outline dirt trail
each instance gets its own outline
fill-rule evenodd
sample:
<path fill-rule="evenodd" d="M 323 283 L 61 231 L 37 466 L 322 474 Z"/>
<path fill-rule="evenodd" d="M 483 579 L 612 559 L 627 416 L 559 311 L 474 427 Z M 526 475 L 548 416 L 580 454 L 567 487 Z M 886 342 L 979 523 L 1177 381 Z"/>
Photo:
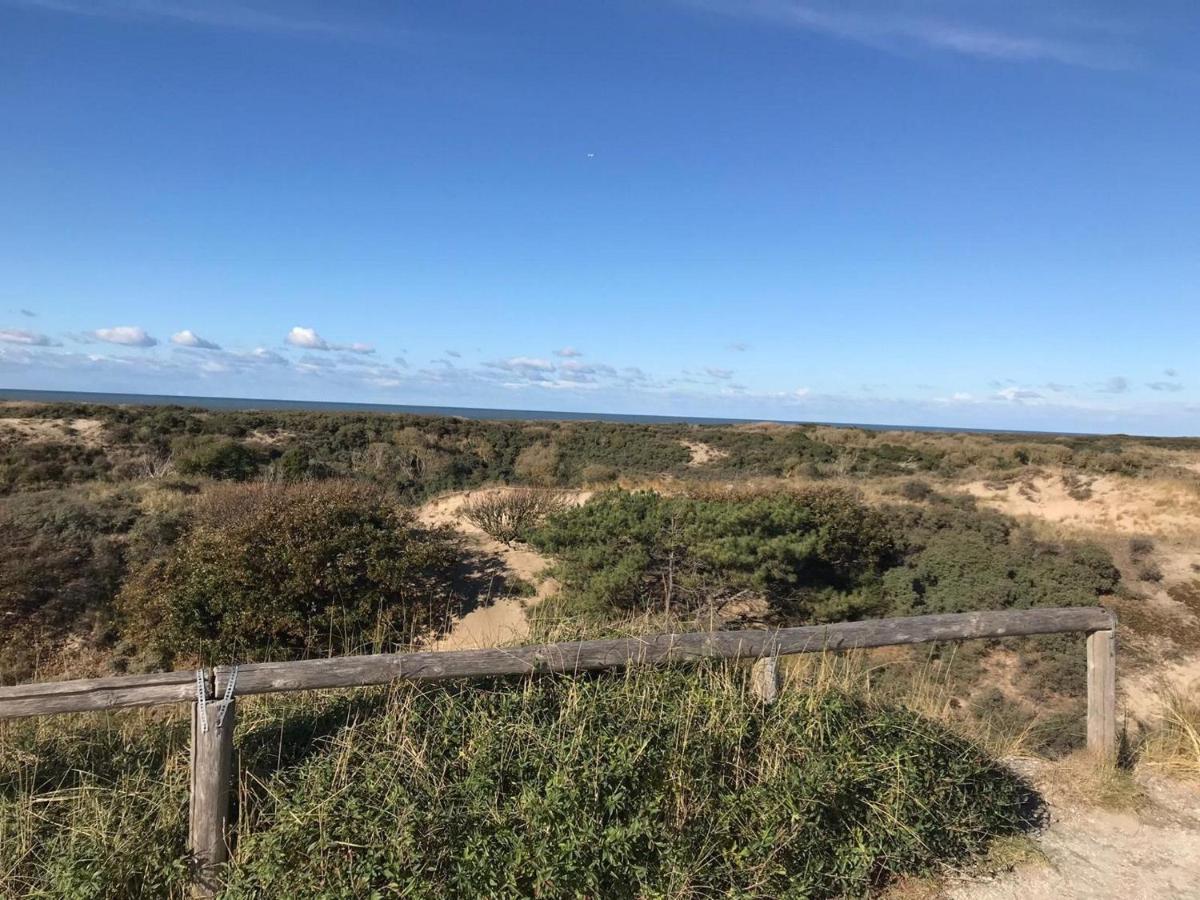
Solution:
<path fill-rule="evenodd" d="M 448 526 L 457 530 L 482 559 L 496 562 L 500 571 L 480 585 L 480 596 L 469 598 L 474 604 L 430 649 L 439 650 L 458 650 L 497 646 L 525 638 L 529 631 L 526 610 L 557 591 L 559 586 L 554 580 L 541 574 L 550 561 L 526 546 L 507 546 L 495 540 L 461 516 L 461 509 L 468 499 L 485 491 L 466 491 L 442 495 L 426 503 L 418 512 L 419 519 L 429 525 Z M 493 593 L 503 573 L 535 584 L 534 596 L 521 599 Z M 592 495 L 589 491 L 562 492 L 569 503 L 582 504 Z M 485 492 L 503 492 L 507 488 L 488 488 Z"/>
<path fill-rule="evenodd" d="M 1161 617 L 1160 635 L 1141 635 L 1124 628 L 1124 643 L 1158 641 L 1162 654 L 1125 654 L 1120 661 L 1118 685 L 1120 713 L 1131 730 L 1158 717 L 1163 687 L 1186 693 L 1200 690 L 1200 648 L 1195 641 L 1195 612 L 1171 593 L 1194 583 L 1200 573 L 1200 491 L 1186 480 L 1165 477 L 1133 479 L 1108 474 L 1070 482 L 1059 473 L 1045 473 L 1010 483 L 978 482 L 963 486 L 983 504 L 1030 522 L 1050 535 L 1099 541 L 1113 553 L 1139 618 Z M 1020 770 L 1045 796 L 1051 821 L 1035 842 L 1045 859 L 984 882 L 960 883 L 948 887 L 945 896 L 958 900 L 1078 900 L 1100 898 L 1119 900 L 1200 898 L 1200 786 L 1137 772 L 1136 779 L 1146 796 L 1146 805 L 1136 812 L 1105 810 L 1065 796 L 1043 777 L 1045 764 L 1025 761 Z M 1130 540 L 1136 536 L 1153 549 L 1134 555 Z M 1159 573 L 1154 580 L 1141 577 L 1150 562 Z"/>
<path fill-rule="evenodd" d="M 1200 896 L 1200 786 L 1163 778 L 1142 776 L 1138 780 L 1147 797 L 1147 805 L 1137 812 L 1120 812 L 1072 804 L 1053 788 L 1040 784 L 1040 763 L 1022 760 L 1020 771 L 1046 794 L 1051 823 L 1036 839 L 1043 858 L 991 879 L 958 883 L 948 886 L 944 896 L 953 900 L 1144 900 L 1181 900 Z"/>

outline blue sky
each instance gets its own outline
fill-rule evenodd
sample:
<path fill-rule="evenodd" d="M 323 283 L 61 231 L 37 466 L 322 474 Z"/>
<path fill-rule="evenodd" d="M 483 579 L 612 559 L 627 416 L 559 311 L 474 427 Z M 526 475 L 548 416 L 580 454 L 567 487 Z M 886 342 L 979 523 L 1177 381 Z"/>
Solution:
<path fill-rule="evenodd" d="M 280 3 L 264 0 L 0 0 L 0 386 L 1086 431 L 1200 434 L 1200 10 L 1191 2 L 936 0 L 678 0 Z"/>

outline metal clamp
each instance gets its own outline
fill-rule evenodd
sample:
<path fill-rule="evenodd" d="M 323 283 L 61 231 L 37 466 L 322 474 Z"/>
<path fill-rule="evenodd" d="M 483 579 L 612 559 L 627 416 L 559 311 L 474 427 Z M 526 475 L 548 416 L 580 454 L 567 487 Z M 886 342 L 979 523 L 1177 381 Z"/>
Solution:
<path fill-rule="evenodd" d="M 204 669 L 197 669 L 196 674 L 197 700 L 198 714 L 201 732 L 208 733 L 208 724 L 206 712 L 207 702 L 207 689 L 206 678 Z"/>
<path fill-rule="evenodd" d="M 238 666 L 234 665 L 231 669 L 229 674 L 229 678 L 218 712 L 216 723 L 218 730 L 222 727 L 226 712 L 233 700 L 238 670 Z"/>

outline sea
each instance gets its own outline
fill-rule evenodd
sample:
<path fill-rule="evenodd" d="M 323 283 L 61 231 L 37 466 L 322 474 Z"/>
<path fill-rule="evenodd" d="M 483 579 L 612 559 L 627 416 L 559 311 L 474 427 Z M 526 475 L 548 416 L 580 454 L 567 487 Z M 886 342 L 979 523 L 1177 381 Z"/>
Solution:
<path fill-rule="evenodd" d="M 956 433 L 1001 434 L 1025 434 L 1081 436 L 1074 432 L 1043 432 L 1014 430 L 869 423 L 804 421 L 777 419 L 753 419 L 542 410 L 453 407 L 330 401 L 91 392 L 12 389 L 0 388 L 0 402 L 59 403 L 84 403 L 104 405 L 177 406 L 215 410 L 269 410 L 394 413 L 484 420 L 603 421 L 627 423 L 723 425 L 761 423 L 804 425 L 827 425 L 881 431 L 893 430 Z"/>

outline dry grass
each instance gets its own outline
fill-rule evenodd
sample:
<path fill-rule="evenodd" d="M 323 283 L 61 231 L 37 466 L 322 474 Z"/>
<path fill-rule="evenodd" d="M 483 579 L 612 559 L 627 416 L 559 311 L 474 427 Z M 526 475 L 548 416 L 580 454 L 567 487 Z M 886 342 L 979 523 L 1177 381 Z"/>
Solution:
<path fill-rule="evenodd" d="M 1137 748 L 1137 767 L 1176 777 L 1200 780 L 1200 693 L 1187 694 L 1170 686 L 1162 691 L 1160 717 L 1141 740 Z"/>

